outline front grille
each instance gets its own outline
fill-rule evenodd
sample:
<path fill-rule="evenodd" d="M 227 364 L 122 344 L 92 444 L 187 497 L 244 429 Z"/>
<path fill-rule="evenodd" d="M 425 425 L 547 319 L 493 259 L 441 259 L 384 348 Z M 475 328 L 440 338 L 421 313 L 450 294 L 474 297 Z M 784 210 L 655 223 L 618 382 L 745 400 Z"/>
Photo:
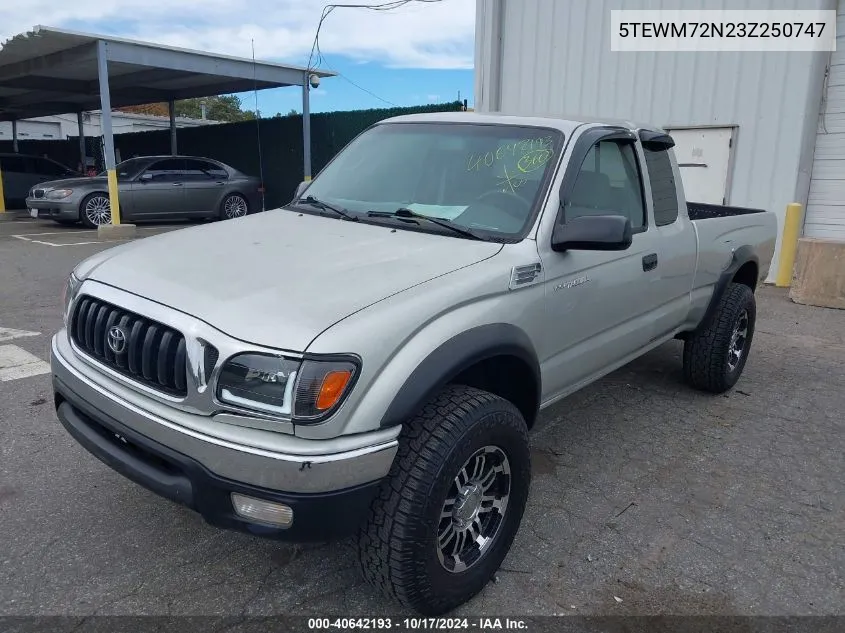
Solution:
<path fill-rule="evenodd" d="M 33 192 L 33 196 L 35 199 L 39 199 L 44 198 L 45 194 L 45 190 L 43 189 L 34 189 Z"/>
<path fill-rule="evenodd" d="M 205 349 L 204 365 L 205 375 L 205 380 L 208 381 L 219 358 L 219 351 L 213 346 L 209 344 Z"/>
<path fill-rule="evenodd" d="M 92 297 L 82 296 L 78 301 L 69 325 L 72 340 L 86 353 L 118 372 L 135 380 L 172 395 L 185 396 L 187 392 L 186 344 L 183 335 L 177 331 L 160 323 Z"/>

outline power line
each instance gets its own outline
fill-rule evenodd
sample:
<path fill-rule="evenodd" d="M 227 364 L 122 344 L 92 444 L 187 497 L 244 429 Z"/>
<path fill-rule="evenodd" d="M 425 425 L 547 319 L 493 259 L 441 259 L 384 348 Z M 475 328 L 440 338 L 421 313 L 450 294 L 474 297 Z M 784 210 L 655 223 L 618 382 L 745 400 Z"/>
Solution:
<path fill-rule="evenodd" d="M 374 5 L 370 4 L 329 4 L 324 7 L 316 30 L 315 36 L 309 56 L 307 66 L 309 72 L 320 67 L 323 62 L 327 61 L 323 55 L 319 45 L 319 34 L 324 21 L 336 8 L 358 8 L 382 12 L 396 9 L 413 2 L 429 4 L 440 2 L 443 0 L 395 0 Z M 343 74 L 338 72 L 338 76 L 362 91 L 383 102 L 395 107 L 400 106 L 359 85 Z M 316 52 L 316 62 L 312 68 L 312 59 L 313 61 Z"/>
<path fill-rule="evenodd" d="M 337 72 L 337 76 L 343 79 L 358 89 L 383 102 L 394 107 L 400 107 L 399 105 L 384 98 L 380 96 L 358 84 L 343 74 L 338 71 L 333 72 Z M 327 63 L 330 60 L 323 58 Z"/>
<path fill-rule="evenodd" d="M 376 11 L 388 11 L 396 9 L 413 2 L 428 4 L 434 4 L 443 0 L 393 0 L 379 4 L 329 4 L 324 7 L 317 28 L 308 61 L 307 69 L 312 70 L 317 68 L 312 68 L 311 63 L 315 52 L 319 47 L 319 34 L 323 23 L 330 13 L 331 13 L 337 8 L 358 8 Z"/>

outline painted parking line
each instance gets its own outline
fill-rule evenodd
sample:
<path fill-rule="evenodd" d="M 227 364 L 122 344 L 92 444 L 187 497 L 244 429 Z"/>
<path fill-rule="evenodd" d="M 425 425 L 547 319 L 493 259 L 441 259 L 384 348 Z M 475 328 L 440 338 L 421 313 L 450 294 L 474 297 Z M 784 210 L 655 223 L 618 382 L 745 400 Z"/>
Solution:
<path fill-rule="evenodd" d="M 50 373 L 51 369 L 50 365 L 34 355 L 15 345 L 0 345 L 0 382 L 15 380 L 45 374 Z"/>
<path fill-rule="evenodd" d="M 70 246 L 90 244 L 99 243 L 99 240 L 93 241 L 76 242 L 64 243 L 58 243 L 50 242 L 39 240 L 31 239 L 31 238 L 19 235 L 12 235 L 12 237 L 31 243 L 49 246 Z"/>
<path fill-rule="evenodd" d="M 76 231 L 42 232 L 38 233 L 14 234 L 9 236 L 19 240 L 47 246 L 71 246 L 93 244 L 101 243 L 101 240 L 90 240 L 77 242 L 59 243 L 51 241 L 46 241 L 33 238 L 57 235 L 68 236 L 96 234 L 97 230 L 78 230 Z M 144 230 L 149 231 L 162 229 L 165 227 L 137 227 L 137 230 Z M 128 241 L 128 239 L 110 240 L 111 241 Z"/>
<path fill-rule="evenodd" d="M 0 327 L 0 342 L 7 342 L 19 338 L 36 336 L 40 335 L 40 332 L 22 330 Z"/>
<path fill-rule="evenodd" d="M 96 233 L 96 230 L 70 230 L 68 231 L 46 232 L 31 233 L 21 234 L 13 234 L 12 237 L 18 237 L 22 238 L 27 237 L 33 237 L 49 235 L 71 235 L 87 233 Z"/>

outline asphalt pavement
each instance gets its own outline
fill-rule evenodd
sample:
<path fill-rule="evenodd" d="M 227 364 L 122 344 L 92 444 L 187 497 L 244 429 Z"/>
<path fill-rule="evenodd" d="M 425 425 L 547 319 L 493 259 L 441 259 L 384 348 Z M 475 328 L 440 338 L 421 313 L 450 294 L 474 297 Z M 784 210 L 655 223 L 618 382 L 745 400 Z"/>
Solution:
<path fill-rule="evenodd" d="M 668 343 L 543 413 L 550 423 L 532 437 L 534 480 L 523 525 L 495 581 L 457 613 L 468 615 L 632 614 L 845 615 L 845 312 L 794 305 L 781 290 L 765 287 L 758 292 L 758 324 L 751 355 L 738 387 L 722 397 L 693 392 L 681 383 L 681 343 Z M 115 244 L 96 241 L 96 234 L 37 220 L 0 223 L 0 359 L 18 359 L 0 366 L 0 615 L 252 615 L 286 614 L 339 615 L 403 614 L 401 607 L 380 597 L 359 578 L 350 542 L 293 546 L 207 526 L 197 514 L 160 498 L 118 475 L 85 451 L 58 425 L 53 408 L 48 362 L 50 336 L 61 327 L 60 294 L 67 275 L 80 260 Z M 142 227 L 141 236 L 185 226 Z"/>

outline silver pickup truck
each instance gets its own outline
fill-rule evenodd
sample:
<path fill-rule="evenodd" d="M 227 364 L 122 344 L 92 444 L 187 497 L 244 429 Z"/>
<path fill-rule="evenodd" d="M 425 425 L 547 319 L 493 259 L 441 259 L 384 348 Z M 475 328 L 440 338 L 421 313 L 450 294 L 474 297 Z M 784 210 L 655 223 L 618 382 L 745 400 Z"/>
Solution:
<path fill-rule="evenodd" d="M 755 287 L 767 275 L 776 237 L 776 217 L 769 211 L 686 203 L 670 136 L 658 128 L 633 123 L 449 113 L 390 118 L 361 133 L 283 208 L 235 220 L 180 230 L 111 248 L 80 263 L 68 280 L 64 302 L 65 327 L 52 340 L 52 373 L 58 419 L 82 446 L 129 479 L 201 513 L 210 524 L 288 540 L 318 540 L 355 535 L 361 571 L 372 585 L 423 614 L 442 614 L 478 593 L 499 567 L 519 527 L 530 489 L 529 431 L 541 422 L 540 411 L 671 338 L 684 340 L 683 373 L 691 386 L 717 394 L 733 387 L 744 369 L 755 328 Z"/>

